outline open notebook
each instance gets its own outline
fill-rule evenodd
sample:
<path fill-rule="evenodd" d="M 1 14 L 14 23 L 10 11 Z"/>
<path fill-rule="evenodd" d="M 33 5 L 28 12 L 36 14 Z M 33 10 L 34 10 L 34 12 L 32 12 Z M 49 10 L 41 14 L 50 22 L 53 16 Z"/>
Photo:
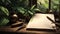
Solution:
<path fill-rule="evenodd" d="M 30 30 L 35 29 L 39 29 L 42 30 L 40 29 L 46 30 L 44 29 L 48 30 L 46 29 L 52 29 L 50 30 L 56 29 L 55 26 L 54 21 L 55 23 L 54 15 L 52 14 L 42 14 L 38 13 L 34 15 L 30 20 L 26 28 L 27 29 L 32 29 Z"/>

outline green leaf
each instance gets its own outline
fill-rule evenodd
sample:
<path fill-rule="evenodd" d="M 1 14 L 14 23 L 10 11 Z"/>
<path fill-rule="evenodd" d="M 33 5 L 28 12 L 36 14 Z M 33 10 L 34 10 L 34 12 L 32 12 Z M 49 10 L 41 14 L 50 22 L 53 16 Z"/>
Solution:
<path fill-rule="evenodd" d="M 17 8 L 18 12 L 19 12 L 23 14 L 24 14 L 26 10 L 24 8 L 20 7 Z"/>
<path fill-rule="evenodd" d="M 9 16 L 9 12 L 8 9 L 5 8 L 1 6 L 0 7 L 1 12 L 2 12 L 8 16 Z"/>
<path fill-rule="evenodd" d="M 0 26 L 5 26 L 9 21 L 9 19 L 4 17 L 2 18 L 1 18 L 0 22 Z"/>
<path fill-rule="evenodd" d="M 30 15 L 33 15 L 34 13 L 30 11 L 28 11 Z"/>
<path fill-rule="evenodd" d="M 33 10 L 35 7 L 35 5 L 33 5 L 30 10 Z"/>

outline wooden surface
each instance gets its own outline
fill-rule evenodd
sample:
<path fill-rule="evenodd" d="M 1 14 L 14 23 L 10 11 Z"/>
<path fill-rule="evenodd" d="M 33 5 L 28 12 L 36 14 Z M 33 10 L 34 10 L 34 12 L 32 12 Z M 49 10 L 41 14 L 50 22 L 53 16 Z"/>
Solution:
<path fill-rule="evenodd" d="M 24 25 L 25 27 L 21 28 L 20 27 L 12 28 L 10 26 L 8 27 L 9 26 L 4 27 L 0 27 L 0 31 L 5 32 L 9 33 L 8 32 L 18 33 L 29 34 L 55 34 L 60 33 L 60 32 L 50 31 L 51 32 L 47 31 L 40 31 L 30 30 L 26 30 L 26 26 L 26 24 Z M 18 29 L 19 29 L 19 30 L 18 31 Z"/>

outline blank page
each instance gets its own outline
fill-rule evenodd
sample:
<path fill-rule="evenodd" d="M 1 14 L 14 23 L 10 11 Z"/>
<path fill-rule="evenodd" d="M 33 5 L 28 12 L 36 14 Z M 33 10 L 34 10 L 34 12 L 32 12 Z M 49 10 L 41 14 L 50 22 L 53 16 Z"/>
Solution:
<path fill-rule="evenodd" d="M 53 14 L 42 14 L 38 13 L 34 15 L 30 20 L 26 28 L 29 29 L 30 28 L 31 29 L 35 28 L 33 29 L 55 29 L 54 26 L 55 28 L 55 24 L 47 18 L 47 16 L 53 20 L 54 21 L 55 21 L 54 16 Z"/>

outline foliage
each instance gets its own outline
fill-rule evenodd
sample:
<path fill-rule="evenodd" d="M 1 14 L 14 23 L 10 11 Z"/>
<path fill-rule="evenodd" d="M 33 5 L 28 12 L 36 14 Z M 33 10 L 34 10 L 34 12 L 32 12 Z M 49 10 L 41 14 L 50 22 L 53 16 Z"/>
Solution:
<path fill-rule="evenodd" d="M 41 12 L 45 13 L 46 12 L 46 8 L 47 10 L 49 5 L 47 4 L 49 3 L 48 0 L 38 0 L 37 3 L 37 8 L 39 8 Z"/>
<path fill-rule="evenodd" d="M 9 22 L 9 17 L 8 19 L 9 13 L 9 11 L 7 10 L 8 9 L 2 6 L 0 6 L 0 26 L 4 26 L 5 25 Z"/>
<path fill-rule="evenodd" d="M 29 20 L 34 15 L 35 12 L 34 12 L 36 10 L 34 9 L 35 5 L 30 8 L 29 7 L 27 7 L 29 2 L 28 2 L 28 0 L 0 0 L 0 26 L 3 26 L 6 25 L 7 23 L 9 23 L 10 20 L 9 19 L 10 17 L 9 15 L 11 15 L 11 13 L 13 13 L 15 11 L 16 14 L 18 14 L 18 13 L 20 14 L 21 13 L 23 17 L 27 19 L 25 19 L 26 21 Z M 10 10 L 8 11 L 8 10 Z M 13 11 L 13 10 L 15 10 Z M 27 2 L 27 3 L 26 3 Z"/>
<path fill-rule="evenodd" d="M 52 9 L 59 9 L 59 0 L 51 0 L 52 5 L 51 3 L 52 6 Z"/>
<path fill-rule="evenodd" d="M 37 3 L 37 7 L 38 5 L 37 9 L 38 8 L 42 11 L 40 12 L 44 12 L 42 13 L 46 12 L 47 9 L 49 9 L 49 0 L 38 0 Z M 57 9 L 58 11 L 59 7 L 59 0 L 51 0 L 51 8 L 52 10 Z"/>
<path fill-rule="evenodd" d="M 34 11 L 38 9 L 37 8 L 36 9 L 34 4 L 31 8 L 19 7 L 16 8 L 15 6 L 16 9 L 18 12 L 24 14 L 22 15 L 26 17 L 23 18 L 25 18 L 29 21 L 32 16 L 37 12 Z"/>

